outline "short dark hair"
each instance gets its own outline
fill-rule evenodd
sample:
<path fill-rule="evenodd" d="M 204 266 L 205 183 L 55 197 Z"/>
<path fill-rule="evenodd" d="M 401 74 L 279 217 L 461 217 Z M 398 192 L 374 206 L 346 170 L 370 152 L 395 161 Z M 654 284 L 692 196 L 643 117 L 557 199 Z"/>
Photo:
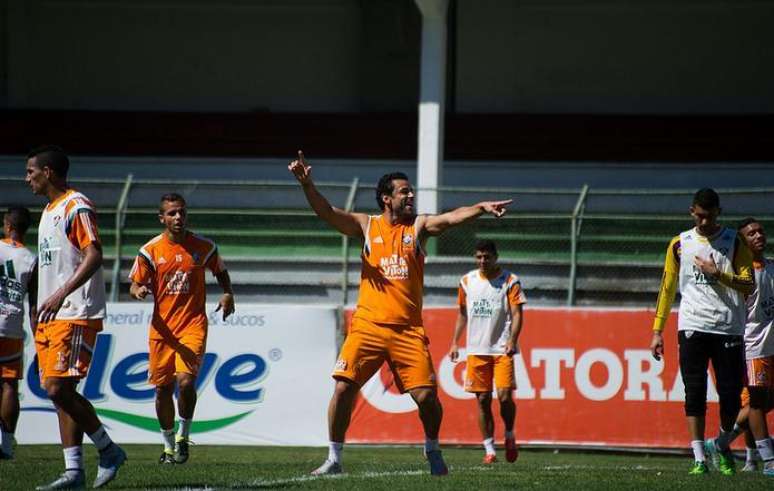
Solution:
<path fill-rule="evenodd" d="M 694 196 L 692 204 L 697 205 L 705 209 L 720 208 L 720 202 L 719 195 L 713 189 L 709 188 L 702 188 L 697 191 Z"/>
<path fill-rule="evenodd" d="M 69 170 L 70 163 L 68 157 L 62 148 L 54 145 L 44 145 L 31 150 L 27 156 L 28 160 L 36 157 L 36 163 L 39 168 L 48 167 L 56 173 L 56 175 L 62 178 L 66 178 Z"/>
<path fill-rule="evenodd" d="M 383 175 L 378 181 L 376 189 L 376 199 L 379 209 L 384 210 L 384 204 L 381 198 L 384 195 L 392 195 L 394 189 L 393 180 L 408 180 L 408 176 L 402 172 L 393 172 Z"/>
<path fill-rule="evenodd" d="M 738 225 L 737 230 L 740 231 L 747 226 L 753 223 L 758 223 L 760 222 L 756 219 L 752 217 L 746 217 L 740 221 Z"/>
<path fill-rule="evenodd" d="M 494 255 L 498 255 L 496 246 L 495 242 L 489 239 L 483 239 L 478 241 L 475 245 L 475 251 L 488 252 Z"/>
<path fill-rule="evenodd" d="M 177 193 L 168 193 L 161 196 L 159 208 L 159 212 L 163 214 L 163 204 L 166 202 L 181 202 L 185 207 L 186 203 L 184 197 Z"/>
<path fill-rule="evenodd" d="M 8 222 L 12 230 L 14 230 L 23 235 L 27 232 L 32 221 L 30 211 L 24 207 L 9 207 L 4 217 Z"/>

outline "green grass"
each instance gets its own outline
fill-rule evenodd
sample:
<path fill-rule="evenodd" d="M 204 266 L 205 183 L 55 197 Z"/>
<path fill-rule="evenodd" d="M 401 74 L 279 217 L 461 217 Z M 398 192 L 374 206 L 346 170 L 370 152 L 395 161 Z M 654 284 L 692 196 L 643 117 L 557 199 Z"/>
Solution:
<path fill-rule="evenodd" d="M 311 478 L 307 473 L 323 461 L 327 451 L 321 448 L 267 447 L 193 446 L 189 463 L 179 466 L 163 466 L 156 463 L 161 446 L 141 445 L 125 445 L 130 460 L 108 489 L 366 489 L 372 490 L 425 489 L 552 489 L 558 490 L 615 489 L 645 490 L 656 489 L 706 490 L 737 489 L 753 490 L 773 489 L 774 479 L 755 474 L 740 473 L 730 479 L 713 472 L 706 476 L 688 476 L 689 457 L 523 450 L 517 464 L 497 463 L 491 466 L 481 466 L 482 451 L 477 448 L 445 448 L 444 452 L 451 474 L 440 479 L 430 476 L 419 448 L 349 446 L 344 454 L 345 475 L 328 478 Z M 63 469 L 62 454 L 59 447 L 50 445 L 23 445 L 18 447 L 15 461 L 0 461 L 0 490 L 30 489 L 57 476 Z M 87 464 L 87 485 L 95 478 L 96 452 L 89 444 L 85 449 Z"/>

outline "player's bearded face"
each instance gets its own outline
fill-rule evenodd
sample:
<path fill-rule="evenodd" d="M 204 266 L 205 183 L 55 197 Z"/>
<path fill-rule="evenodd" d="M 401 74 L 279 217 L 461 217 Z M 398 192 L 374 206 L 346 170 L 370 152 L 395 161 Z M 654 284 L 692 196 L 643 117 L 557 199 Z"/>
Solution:
<path fill-rule="evenodd" d="M 173 233 L 179 233 L 186 229 L 187 213 L 185 204 L 178 202 L 169 202 L 165 201 L 160 215 L 160 221 L 166 228 L 168 230 Z"/>
<path fill-rule="evenodd" d="M 397 216 L 412 217 L 416 214 L 415 207 L 415 195 L 414 190 L 407 180 L 395 180 L 393 183 L 393 192 L 390 198 L 390 206 Z"/>

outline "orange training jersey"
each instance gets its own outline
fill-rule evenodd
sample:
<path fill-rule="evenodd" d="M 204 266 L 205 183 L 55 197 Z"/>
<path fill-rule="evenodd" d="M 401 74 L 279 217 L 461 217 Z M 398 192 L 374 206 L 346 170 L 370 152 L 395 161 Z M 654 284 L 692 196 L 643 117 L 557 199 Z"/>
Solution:
<path fill-rule="evenodd" d="M 422 307 L 424 264 L 425 255 L 417 239 L 414 223 L 410 225 L 390 224 L 382 216 L 369 216 L 361 258 L 362 266 L 358 305 L 354 317 L 377 323 L 423 326 L 421 313 Z"/>
<path fill-rule="evenodd" d="M 130 280 L 136 283 L 149 286 L 154 297 L 154 310 L 150 333 L 151 339 L 168 338 L 169 334 L 179 337 L 183 331 L 190 328 L 207 330 L 207 318 L 205 310 L 205 267 L 211 270 L 215 276 L 226 269 L 213 242 L 188 231 L 183 243 L 172 242 L 165 233 L 158 235 L 141 248 L 130 273 Z"/>

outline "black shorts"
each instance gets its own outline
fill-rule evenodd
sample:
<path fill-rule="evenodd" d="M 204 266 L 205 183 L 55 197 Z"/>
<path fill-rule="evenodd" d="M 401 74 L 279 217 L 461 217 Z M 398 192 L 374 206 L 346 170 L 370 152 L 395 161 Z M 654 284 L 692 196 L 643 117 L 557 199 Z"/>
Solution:
<path fill-rule="evenodd" d="M 715 376 L 715 380 L 722 410 L 724 405 L 733 412 L 734 401 L 739 401 L 741 392 L 745 383 L 745 357 L 743 337 L 709 333 L 696 331 L 679 331 L 678 336 L 681 373 L 685 387 L 686 397 L 686 415 L 691 416 L 700 416 L 706 412 L 707 370 L 711 360 Z"/>

